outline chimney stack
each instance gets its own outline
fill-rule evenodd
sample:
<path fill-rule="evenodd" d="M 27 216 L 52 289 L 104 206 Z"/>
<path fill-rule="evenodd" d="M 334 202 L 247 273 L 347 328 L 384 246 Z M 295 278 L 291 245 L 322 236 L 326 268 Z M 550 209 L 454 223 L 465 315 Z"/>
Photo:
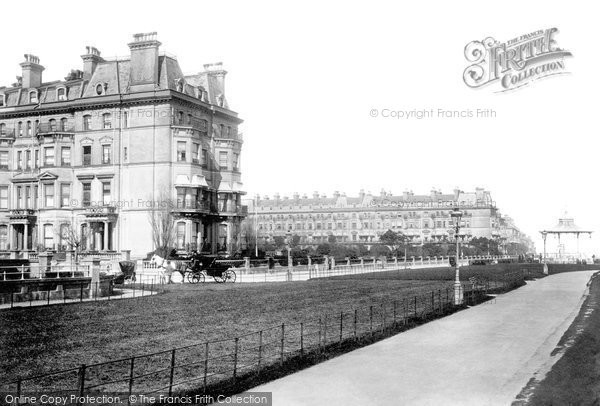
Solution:
<path fill-rule="evenodd" d="M 20 64 L 22 68 L 22 88 L 36 88 L 40 86 L 42 82 L 42 73 L 45 68 L 39 64 L 39 57 L 29 54 L 24 54 L 25 61 Z"/>
<path fill-rule="evenodd" d="M 88 80 L 91 78 L 95 71 L 98 64 L 99 63 L 104 61 L 100 55 L 100 51 L 96 48 L 91 46 L 86 46 L 86 54 L 80 56 L 84 62 L 83 71 L 83 79 Z"/>
<path fill-rule="evenodd" d="M 204 69 L 207 75 L 216 79 L 220 92 L 224 97 L 225 93 L 225 77 L 227 73 L 223 68 L 223 62 L 218 62 L 216 63 L 204 64 Z"/>
<path fill-rule="evenodd" d="M 151 32 L 149 33 L 142 33 L 134 34 L 134 41 L 128 44 L 131 51 L 130 74 L 130 86 L 132 92 L 150 90 L 154 90 L 159 80 L 158 72 L 159 66 L 159 48 L 161 44 L 157 39 L 157 32 Z"/>

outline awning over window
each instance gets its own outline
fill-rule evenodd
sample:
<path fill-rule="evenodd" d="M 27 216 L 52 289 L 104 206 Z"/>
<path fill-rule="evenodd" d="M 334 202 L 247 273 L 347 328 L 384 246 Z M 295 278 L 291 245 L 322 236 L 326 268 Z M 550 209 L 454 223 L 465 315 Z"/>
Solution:
<path fill-rule="evenodd" d="M 177 187 L 189 187 L 191 186 L 189 178 L 187 175 L 184 175 L 180 174 L 182 175 L 177 175 L 175 183 L 176 188 Z"/>
<path fill-rule="evenodd" d="M 192 184 L 193 187 L 203 187 L 208 188 L 209 186 L 206 180 L 205 176 L 201 175 L 193 175 L 191 184 Z"/>

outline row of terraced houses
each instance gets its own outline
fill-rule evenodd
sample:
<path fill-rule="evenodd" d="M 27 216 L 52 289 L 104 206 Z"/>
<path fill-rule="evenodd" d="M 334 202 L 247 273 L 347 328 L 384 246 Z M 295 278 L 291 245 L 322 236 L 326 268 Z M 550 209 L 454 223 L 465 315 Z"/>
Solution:
<path fill-rule="evenodd" d="M 0 253 L 21 256 L 41 250 L 67 249 L 69 230 L 80 236 L 84 251 L 115 252 L 129 249 L 134 256 L 141 256 L 154 249 L 149 215 L 167 199 L 174 202 L 175 244 L 179 249 L 230 252 L 236 249 L 241 219 L 246 214 L 241 202 L 243 191 L 240 168 L 242 136 L 237 129 L 242 120 L 229 108 L 225 93 L 226 72 L 220 63 L 206 65 L 198 74 L 184 75 L 176 58 L 160 51 L 156 33 L 135 34 L 130 46 L 130 56 L 105 60 L 97 48 L 88 47 L 82 56 L 83 66 L 68 73 L 64 80 L 43 81 L 43 68 L 38 57 L 28 54 L 20 65 L 23 71 L 14 84 L 0 88 Z"/>
<path fill-rule="evenodd" d="M 459 237 L 463 242 L 480 236 L 496 240 L 502 248 L 514 244 L 522 244 L 534 251 L 532 240 L 520 230 L 509 216 L 502 215 L 490 193 L 481 187 L 472 192 L 465 192 L 457 189 L 447 195 L 433 189 L 430 194 L 418 195 L 407 191 L 398 196 L 383 190 L 377 196 L 361 190 L 358 196 L 352 197 L 336 191 L 331 198 L 316 192 L 311 196 L 295 194 L 291 197 L 271 196 L 257 197 L 247 201 L 249 215 L 247 221 L 253 225 L 260 245 L 272 242 L 275 236 L 287 237 L 298 234 L 301 245 L 313 245 L 328 242 L 333 235 L 338 243 L 371 245 L 378 242 L 381 235 L 390 230 L 406 235 L 413 244 L 436 243 L 451 241 L 455 238 L 450 212 L 457 206 L 463 213 Z"/>

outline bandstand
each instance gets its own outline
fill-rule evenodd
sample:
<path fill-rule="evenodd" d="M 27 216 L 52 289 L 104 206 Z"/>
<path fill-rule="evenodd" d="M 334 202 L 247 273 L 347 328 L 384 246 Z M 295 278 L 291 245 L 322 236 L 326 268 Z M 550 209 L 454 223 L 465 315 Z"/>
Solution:
<path fill-rule="evenodd" d="M 540 231 L 542 236 L 544 249 L 543 252 L 543 262 L 573 263 L 583 259 L 580 249 L 580 235 L 588 235 L 591 239 L 592 230 L 580 228 L 574 223 L 574 219 L 566 213 L 559 219 L 559 223 L 552 227 Z M 548 235 L 554 235 L 557 240 L 557 248 L 556 252 L 547 253 L 547 239 Z M 566 242 L 572 241 L 572 237 L 575 237 L 576 243 L 576 252 L 568 252 Z"/>

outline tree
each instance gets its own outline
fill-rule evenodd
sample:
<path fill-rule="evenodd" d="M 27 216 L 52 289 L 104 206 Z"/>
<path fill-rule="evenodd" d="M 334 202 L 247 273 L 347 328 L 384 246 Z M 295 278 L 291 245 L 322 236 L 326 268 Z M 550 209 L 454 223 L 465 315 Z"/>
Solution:
<path fill-rule="evenodd" d="M 328 236 L 328 243 L 331 244 L 336 244 L 337 239 L 335 235 L 332 234 Z"/>
<path fill-rule="evenodd" d="M 374 245 L 371 247 L 370 254 L 374 257 L 386 256 L 386 257 L 391 253 L 391 249 L 386 245 L 381 245 L 377 244 L 379 245 Z"/>
<path fill-rule="evenodd" d="M 241 236 L 243 239 L 247 252 L 251 252 L 254 253 L 257 245 L 258 239 L 258 231 L 255 226 L 253 219 L 246 218 L 242 223 L 241 228 Z"/>
<path fill-rule="evenodd" d="M 291 248 L 297 247 L 300 244 L 301 238 L 299 235 L 295 234 L 294 234 L 291 239 L 290 244 L 289 244 Z"/>
<path fill-rule="evenodd" d="M 331 252 L 331 245 L 328 243 L 322 243 L 318 245 L 316 249 L 316 253 L 319 255 L 329 255 Z"/>
<path fill-rule="evenodd" d="M 389 229 L 384 233 L 379 238 L 380 243 L 388 247 L 393 253 L 397 255 L 399 250 L 406 242 L 406 236 L 402 233 L 397 233 Z"/>
<path fill-rule="evenodd" d="M 152 208 L 148 215 L 148 219 L 151 226 L 153 245 L 155 249 L 154 253 L 164 258 L 168 258 L 171 253 L 172 248 L 175 244 L 175 226 L 174 217 L 172 213 L 174 206 L 174 202 L 166 191 L 162 191 L 159 195 L 158 201 L 153 201 Z"/>
<path fill-rule="evenodd" d="M 286 247 L 286 242 L 284 237 L 280 236 L 274 236 L 273 238 L 273 242 L 277 250 L 281 250 Z"/>
<path fill-rule="evenodd" d="M 60 231 L 60 240 L 65 241 L 68 246 L 75 251 L 75 262 L 77 262 L 79 255 L 85 247 L 87 240 L 88 242 L 92 235 L 92 227 L 87 227 L 83 229 L 78 230 L 72 223 L 63 223 L 64 227 L 61 224 Z"/>

